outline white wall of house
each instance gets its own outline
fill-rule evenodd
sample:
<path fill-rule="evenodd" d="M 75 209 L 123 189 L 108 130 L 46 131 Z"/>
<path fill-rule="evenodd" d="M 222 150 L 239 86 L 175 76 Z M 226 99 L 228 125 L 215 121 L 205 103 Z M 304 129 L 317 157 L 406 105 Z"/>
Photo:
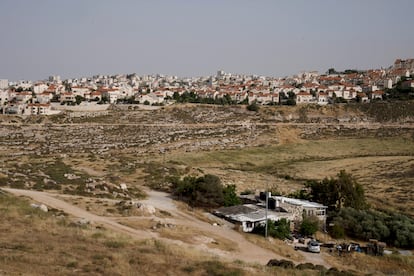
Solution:
<path fill-rule="evenodd" d="M 49 115 L 51 111 L 51 108 L 49 104 L 29 104 L 26 106 L 26 110 L 25 115 Z"/>
<path fill-rule="evenodd" d="M 110 91 L 106 94 L 108 94 L 108 98 L 110 103 L 116 103 L 119 98 L 119 91 Z"/>
<path fill-rule="evenodd" d="M 38 95 L 36 95 L 36 100 L 37 102 L 45 104 L 45 103 L 49 103 L 52 98 L 53 98 L 53 94 L 51 93 L 43 92 L 45 93 L 42 93 Z"/>
<path fill-rule="evenodd" d="M 302 93 L 298 93 L 296 97 L 297 97 L 296 102 L 297 104 L 301 104 L 310 103 L 314 102 L 313 96 L 309 93 L 308 93 L 300 92 Z"/>
<path fill-rule="evenodd" d="M 5 103 L 9 102 L 9 92 L 7 91 L 0 90 L 0 104 L 2 107 Z"/>
<path fill-rule="evenodd" d="M 75 95 L 72 93 L 63 93 L 60 98 L 60 102 L 75 102 L 76 100 Z"/>
<path fill-rule="evenodd" d="M 33 87 L 33 92 L 36 94 L 38 94 L 42 93 L 48 89 L 48 86 L 45 84 L 41 83 L 39 84 L 35 84 Z"/>
<path fill-rule="evenodd" d="M 317 97 L 317 101 L 318 105 L 327 105 L 329 102 L 329 98 L 327 94 L 319 94 Z"/>
<path fill-rule="evenodd" d="M 159 97 L 153 93 L 148 93 L 150 94 L 139 95 L 138 97 L 138 101 L 142 104 L 147 101 L 150 105 L 155 104 L 159 104 L 164 102 L 164 98 L 162 97 L 163 96 Z"/>
<path fill-rule="evenodd" d="M 73 87 L 71 88 L 73 95 L 74 93 L 75 97 L 78 95 L 82 97 L 85 97 L 85 93 L 86 94 L 90 92 L 90 89 L 86 87 Z"/>
<path fill-rule="evenodd" d="M 16 94 L 16 99 L 21 102 L 24 103 L 25 103 L 32 99 L 32 94 L 31 92 L 27 92 L 23 91 L 24 92 L 20 92 Z"/>
<path fill-rule="evenodd" d="M 9 83 L 7 79 L 0 79 L 0 89 L 4 89 L 8 88 L 9 84 Z"/>

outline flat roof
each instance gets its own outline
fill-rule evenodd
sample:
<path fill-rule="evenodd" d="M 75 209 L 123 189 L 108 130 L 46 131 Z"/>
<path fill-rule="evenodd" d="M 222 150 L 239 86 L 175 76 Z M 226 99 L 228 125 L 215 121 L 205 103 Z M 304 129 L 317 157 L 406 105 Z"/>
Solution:
<path fill-rule="evenodd" d="M 309 201 L 307 200 L 291 198 L 280 196 L 271 196 L 271 198 L 273 198 L 279 201 L 288 203 L 294 205 L 311 208 L 328 208 L 328 207 L 323 205 L 323 204 L 318 203 Z"/>

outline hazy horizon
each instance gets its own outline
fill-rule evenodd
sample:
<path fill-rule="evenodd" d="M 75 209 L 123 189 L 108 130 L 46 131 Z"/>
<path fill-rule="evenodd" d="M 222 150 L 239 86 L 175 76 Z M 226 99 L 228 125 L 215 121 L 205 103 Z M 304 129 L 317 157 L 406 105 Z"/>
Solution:
<path fill-rule="evenodd" d="M 155 74 L 175 75 L 181 77 L 203 76 L 212 75 L 220 69 L 226 72 L 281 77 L 314 70 L 324 73 L 327 69 L 332 67 L 338 70 L 353 69 L 363 70 L 390 66 L 396 58 L 414 58 L 414 37 L 412 33 L 411 13 L 414 7 L 414 1 L 405 0 L 397 1 L 374 0 L 356 1 L 301 0 L 289 1 L 246 1 L 220 0 L 204 1 L 199 0 L 147 1 L 133 1 L 129 0 L 105 1 L 1 0 L 0 5 L 0 36 L 3 40 L 0 44 L 0 79 L 18 80 L 22 79 L 33 80 L 45 79 L 50 75 L 60 75 L 63 79 L 102 74 L 117 74 L 136 73 L 140 75 Z"/>

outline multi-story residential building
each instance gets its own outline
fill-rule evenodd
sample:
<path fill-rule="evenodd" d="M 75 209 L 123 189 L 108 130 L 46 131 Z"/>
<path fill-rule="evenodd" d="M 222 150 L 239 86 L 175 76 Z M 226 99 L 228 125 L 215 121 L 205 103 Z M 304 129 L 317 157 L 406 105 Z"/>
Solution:
<path fill-rule="evenodd" d="M 50 103 L 50 101 L 51 101 L 53 97 L 53 93 L 49 92 L 45 92 L 47 91 L 44 92 L 40 94 L 36 95 L 36 102 L 43 104 Z"/>
<path fill-rule="evenodd" d="M 66 93 L 62 93 L 60 97 L 60 101 L 61 103 L 70 102 L 76 102 L 76 97 L 73 93 L 69 92 L 64 92 Z"/>
<path fill-rule="evenodd" d="M 49 88 L 49 86 L 43 83 L 35 83 L 33 87 L 33 91 L 35 94 L 39 94 L 44 92 L 45 91 Z"/>
<path fill-rule="evenodd" d="M 403 69 L 414 70 L 414 59 L 407 59 L 405 60 L 401 59 L 397 59 L 394 63 L 394 68 L 397 69 Z"/>
<path fill-rule="evenodd" d="M 7 79 L 0 79 L 0 89 L 7 89 L 9 87 L 9 83 Z"/>
<path fill-rule="evenodd" d="M 327 105 L 329 102 L 329 97 L 328 93 L 323 92 L 319 92 L 317 95 L 317 103 L 320 105 Z"/>
<path fill-rule="evenodd" d="M 108 102 L 112 104 L 117 102 L 117 101 L 120 97 L 120 90 L 118 89 L 102 89 L 102 97 L 105 97 L 110 101 Z"/>
<path fill-rule="evenodd" d="M 391 89 L 393 85 L 393 83 L 392 79 L 385 79 L 384 82 L 384 88 L 389 89 Z"/>
<path fill-rule="evenodd" d="M 19 88 L 23 90 L 27 90 L 31 89 L 33 85 L 32 82 L 32 81 L 21 80 L 19 81 L 15 84 L 15 88 Z"/>
<path fill-rule="evenodd" d="M 32 104 L 28 104 L 26 107 L 28 114 L 33 115 L 46 115 L 50 114 L 51 108 L 50 104 L 45 104 L 36 103 Z"/>
<path fill-rule="evenodd" d="M 71 87 L 71 89 L 72 93 L 76 96 L 80 96 L 84 98 L 85 98 L 85 95 L 90 93 L 90 89 L 87 87 L 78 86 L 75 86 Z"/>
<path fill-rule="evenodd" d="M 5 90 L 0 90 L 0 106 L 2 106 L 9 102 L 9 91 Z"/>
<path fill-rule="evenodd" d="M 33 95 L 32 97 L 32 92 L 26 91 L 21 91 L 23 92 L 16 93 L 16 97 L 17 101 L 22 102 L 20 103 L 25 103 L 29 102 L 32 99 Z"/>
<path fill-rule="evenodd" d="M 301 91 L 303 92 L 299 92 L 296 96 L 296 103 L 298 104 L 313 103 L 315 102 L 313 96 L 309 92 Z"/>
<path fill-rule="evenodd" d="M 60 84 L 62 81 L 61 82 L 61 77 L 58 75 L 54 76 L 49 76 L 49 82 L 56 83 L 56 84 Z"/>

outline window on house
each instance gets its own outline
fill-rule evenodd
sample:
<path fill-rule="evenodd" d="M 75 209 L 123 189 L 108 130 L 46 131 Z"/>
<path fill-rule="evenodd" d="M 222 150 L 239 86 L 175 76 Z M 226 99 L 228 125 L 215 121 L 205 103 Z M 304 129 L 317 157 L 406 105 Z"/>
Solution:
<path fill-rule="evenodd" d="M 319 216 L 324 216 L 325 214 L 325 210 L 318 210 L 316 214 Z"/>

